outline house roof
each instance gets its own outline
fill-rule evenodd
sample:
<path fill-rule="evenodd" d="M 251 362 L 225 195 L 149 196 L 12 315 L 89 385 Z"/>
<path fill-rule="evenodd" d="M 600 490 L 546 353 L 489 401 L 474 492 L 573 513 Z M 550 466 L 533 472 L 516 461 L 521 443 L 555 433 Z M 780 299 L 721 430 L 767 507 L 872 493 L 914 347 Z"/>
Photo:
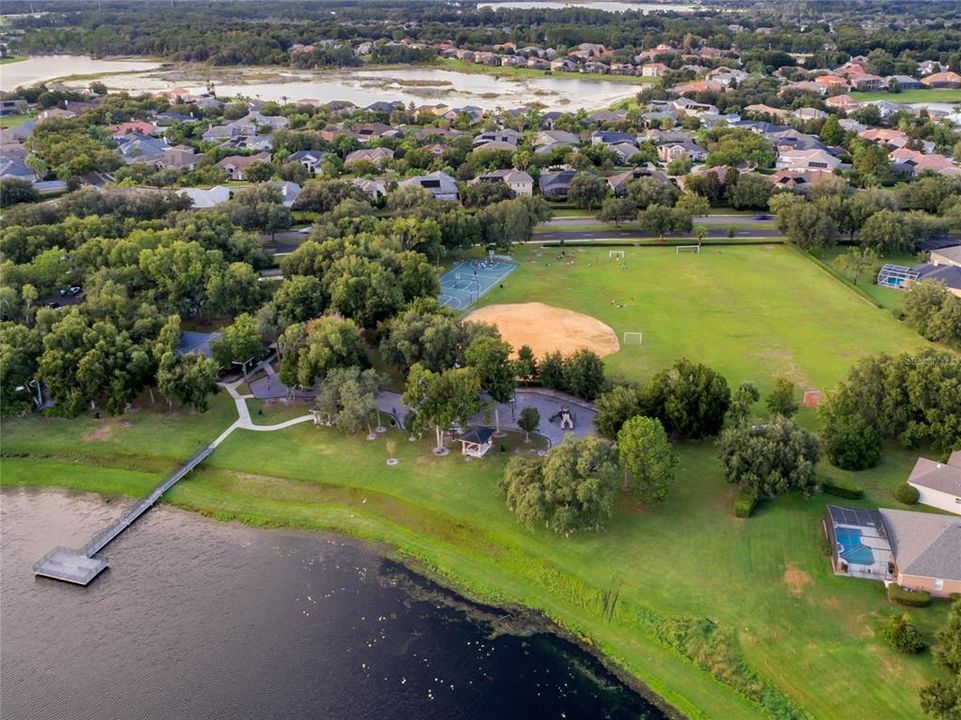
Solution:
<path fill-rule="evenodd" d="M 210 347 L 210 343 L 221 338 L 221 333 L 204 333 L 184 331 L 181 335 L 176 351 L 178 355 L 183 355 L 191 353 L 198 353 L 212 358 L 212 351 Z"/>
<path fill-rule="evenodd" d="M 908 479 L 909 483 L 926 488 L 951 494 L 957 497 L 961 497 L 961 461 L 954 465 L 950 463 L 941 463 L 923 457 L 919 457 Z"/>
<path fill-rule="evenodd" d="M 887 535 L 901 573 L 933 578 L 961 580 L 961 518 L 948 516 L 888 509 L 880 509 Z"/>
<path fill-rule="evenodd" d="M 952 262 L 961 263 L 961 245 L 955 244 L 948 246 L 939 248 L 934 250 L 938 255 Z"/>
<path fill-rule="evenodd" d="M 936 280 L 943 283 L 948 288 L 961 290 L 961 267 L 948 265 L 936 266 L 929 263 L 922 263 L 911 268 L 919 273 L 919 278 L 925 280 Z"/>

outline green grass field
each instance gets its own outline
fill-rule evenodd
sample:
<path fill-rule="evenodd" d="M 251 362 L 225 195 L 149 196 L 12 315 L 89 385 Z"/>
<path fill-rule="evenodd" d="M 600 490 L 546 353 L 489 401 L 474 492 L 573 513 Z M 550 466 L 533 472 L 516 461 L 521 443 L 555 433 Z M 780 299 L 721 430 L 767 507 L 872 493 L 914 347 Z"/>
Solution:
<path fill-rule="evenodd" d="M 895 94 L 884 92 L 850 92 L 851 97 L 860 102 L 876 100 L 885 100 L 896 103 L 914 103 L 935 102 L 946 103 L 961 102 L 961 89 L 911 89 Z"/>
<path fill-rule="evenodd" d="M 27 113 L 25 114 L 18 114 L 4 115 L 0 116 L 0 128 L 7 128 L 16 127 L 22 124 L 31 118 L 35 117 L 35 113 Z"/>
<path fill-rule="evenodd" d="M 521 268 L 506 279 L 504 289 L 495 289 L 482 298 L 479 305 L 539 301 L 585 313 L 610 325 L 621 340 L 625 331 L 643 332 L 642 346 L 626 346 L 606 360 L 611 373 L 642 382 L 683 355 L 719 370 L 732 385 L 751 379 L 765 392 L 777 375 L 787 375 L 803 389 L 827 389 L 840 380 L 857 357 L 883 351 L 892 352 L 920 347 L 925 343 L 910 327 L 894 321 L 890 314 L 869 306 L 847 287 L 793 249 L 778 245 L 703 247 L 700 254 L 676 254 L 674 248 L 624 248 L 626 262 L 609 262 L 609 248 L 571 248 L 577 259 L 572 267 L 556 260 L 559 248 L 521 248 L 516 255 Z"/>
<path fill-rule="evenodd" d="M 834 577 L 817 541 L 827 496 L 787 497 L 762 505 L 750 521 L 732 517 L 734 488 L 724 481 L 712 442 L 680 446 L 681 463 L 668 501 L 651 509 L 621 499 L 612 526 L 604 533 L 564 538 L 517 524 L 495 488 L 507 457 L 499 452 L 469 463 L 457 454 L 434 459 L 427 440 L 415 444 L 396 434 L 400 466 L 387 468 L 384 438 L 372 442 L 304 424 L 276 433 L 237 431 L 198 472 L 176 486 L 167 498 L 172 504 L 222 520 L 240 520 L 253 525 L 335 530 L 387 545 L 477 600 L 538 609 L 602 652 L 691 718 L 747 719 L 773 716 L 657 638 L 658 627 L 679 616 L 707 618 L 729 642 L 701 657 L 705 666 L 736 683 L 751 683 L 772 709 L 798 703 L 813 718 L 847 719 L 919 717 L 917 688 L 937 675 L 928 653 L 910 657 L 892 652 L 875 637 L 879 625 L 897 610 L 886 603 L 881 584 Z M 627 270 L 608 260 L 608 248 L 577 249 L 574 267 L 554 261 L 558 249 L 520 248 L 518 270 L 484 302 L 542 301 L 595 315 L 616 329 L 644 331 L 644 345 L 627 347 L 607 360 L 612 371 L 642 381 L 683 354 L 719 369 L 732 384 L 751 378 L 766 391 L 775 375 L 785 372 L 804 386 L 830 388 L 861 354 L 914 348 L 924 343 L 913 332 L 789 247 L 705 247 L 701 255 L 677 255 L 669 248 L 625 248 Z M 3 485 L 57 486 L 137 496 L 235 419 L 229 398 L 219 395 L 206 415 L 169 413 L 160 405 L 118 418 L 65 420 L 33 417 L 3 421 Z M 889 447 L 879 468 L 854 475 L 823 465 L 823 475 L 857 481 L 868 491 L 865 499 L 838 504 L 897 507 L 892 491 L 908 474 L 918 454 Z M 945 604 L 910 611 L 928 640 L 944 618 Z M 275 422 L 301 410 L 272 405 L 258 421 Z M 620 596 L 612 616 L 603 612 L 603 596 L 614 589 Z"/>

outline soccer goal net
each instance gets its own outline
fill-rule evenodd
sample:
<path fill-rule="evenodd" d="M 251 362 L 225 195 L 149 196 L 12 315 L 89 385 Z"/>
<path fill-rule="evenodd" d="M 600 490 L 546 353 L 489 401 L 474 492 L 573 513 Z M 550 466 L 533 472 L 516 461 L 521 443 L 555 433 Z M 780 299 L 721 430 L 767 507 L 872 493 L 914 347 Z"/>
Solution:
<path fill-rule="evenodd" d="M 624 332 L 624 345 L 642 345 L 642 332 Z"/>
<path fill-rule="evenodd" d="M 624 251 L 620 250 L 610 250 L 609 253 L 609 261 L 622 260 L 624 259 Z"/>
<path fill-rule="evenodd" d="M 680 254 L 682 252 L 689 252 L 699 254 L 701 247 L 700 245 L 679 245 L 675 247 L 676 254 Z"/>

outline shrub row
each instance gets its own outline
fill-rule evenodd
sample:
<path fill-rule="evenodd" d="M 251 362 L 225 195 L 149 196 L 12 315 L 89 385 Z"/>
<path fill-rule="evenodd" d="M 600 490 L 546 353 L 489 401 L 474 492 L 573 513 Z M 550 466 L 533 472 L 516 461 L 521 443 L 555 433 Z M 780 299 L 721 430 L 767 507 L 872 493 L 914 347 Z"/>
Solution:
<path fill-rule="evenodd" d="M 741 518 L 750 518 L 758 503 L 758 498 L 752 492 L 741 489 L 738 493 L 734 501 L 734 516 Z"/>
<path fill-rule="evenodd" d="M 926 607 L 930 605 L 932 600 L 931 596 L 928 592 L 922 591 L 911 591 L 894 584 L 888 586 L 888 599 L 898 604 L 911 607 Z"/>
<path fill-rule="evenodd" d="M 829 479 L 826 478 L 821 480 L 821 488 L 824 493 L 838 497 L 849 499 L 861 499 L 864 495 L 864 489 L 858 484 L 841 480 Z"/>

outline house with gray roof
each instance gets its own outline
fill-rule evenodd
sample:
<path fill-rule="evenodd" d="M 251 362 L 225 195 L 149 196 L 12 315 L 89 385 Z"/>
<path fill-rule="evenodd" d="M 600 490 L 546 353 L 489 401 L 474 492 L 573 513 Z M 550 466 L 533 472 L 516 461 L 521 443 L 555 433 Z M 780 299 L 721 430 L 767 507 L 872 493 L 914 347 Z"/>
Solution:
<path fill-rule="evenodd" d="M 919 457 L 907 481 L 919 491 L 919 502 L 923 504 L 961 515 L 961 449 L 952 453 L 947 462 L 943 463 Z"/>
<path fill-rule="evenodd" d="M 0 160 L 0 179 L 11 179 L 21 180 L 32 183 L 37 179 L 36 174 L 23 160 L 14 158 L 4 158 Z"/>
<path fill-rule="evenodd" d="M 539 187 L 542 194 L 545 198 L 552 199 L 566 199 L 571 182 L 578 173 L 570 168 L 557 171 L 551 172 L 541 172 L 538 181 Z"/>
<path fill-rule="evenodd" d="M 458 197 L 457 183 L 455 179 L 449 175 L 441 171 L 437 171 L 427 175 L 414 177 L 401 181 L 398 186 L 402 187 L 413 186 L 420 187 L 430 192 L 434 199 L 444 201 L 457 201 Z"/>
<path fill-rule="evenodd" d="M 888 509 L 868 509 L 827 505 L 822 526 L 832 548 L 831 557 L 832 567 L 836 575 L 869 579 L 897 585 L 908 590 L 923 591 L 937 597 L 946 597 L 961 592 L 961 518 L 956 516 Z"/>
<path fill-rule="evenodd" d="M 293 153 L 289 156 L 288 161 L 295 161 L 301 164 L 310 174 L 315 175 L 321 173 L 321 165 L 327 153 L 321 150 L 302 150 Z"/>

